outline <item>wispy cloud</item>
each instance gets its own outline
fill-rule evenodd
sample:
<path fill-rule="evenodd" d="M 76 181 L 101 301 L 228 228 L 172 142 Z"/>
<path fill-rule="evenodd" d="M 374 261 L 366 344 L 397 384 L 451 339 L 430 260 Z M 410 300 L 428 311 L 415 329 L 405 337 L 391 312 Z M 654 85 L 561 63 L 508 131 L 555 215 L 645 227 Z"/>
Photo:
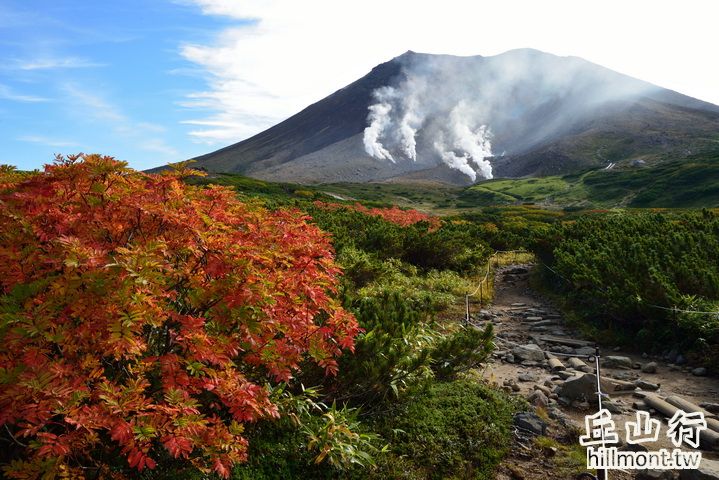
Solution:
<path fill-rule="evenodd" d="M 18 93 L 8 86 L 0 83 L 0 99 L 5 100 L 30 103 L 46 102 L 50 101 L 50 99 L 43 97 L 32 95 Z"/>
<path fill-rule="evenodd" d="M 100 94 L 76 84 L 66 84 L 62 88 L 74 112 L 78 112 L 84 117 L 107 125 L 115 135 L 132 142 L 136 147 L 149 153 L 162 155 L 162 160 L 170 160 L 174 161 L 181 157 L 180 152 L 166 142 L 163 136 L 167 129 L 163 126 L 144 121 L 136 121 L 126 114 L 119 106 Z"/>
<path fill-rule="evenodd" d="M 180 54 L 195 67 L 204 71 L 205 88 L 183 99 L 182 105 L 193 112 L 187 123 L 198 127 L 188 132 L 192 139 L 215 143 L 237 141 L 268 127 L 267 120 L 279 121 L 362 76 L 379 63 L 410 49 L 422 52 L 461 55 L 495 55 L 514 48 L 531 47 L 560 55 L 576 55 L 651 82 L 719 103 L 719 69 L 700 59 L 714 58 L 713 22 L 719 13 L 717 4 L 700 0 L 687 0 L 692 7 L 678 9 L 654 2 L 649 10 L 645 1 L 607 0 L 587 18 L 585 3 L 572 1 L 538 2 L 531 0 L 507 0 L 503 2 L 482 2 L 463 0 L 448 2 L 400 0 L 364 0 L 360 2 L 273 0 L 174 0 L 183 4 L 193 4 L 202 14 L 229 18 L 237 23 L 223 28 L 211 41 L 181 44 Z M 609 24 L 616 26 L 609 38 L 604 31 Z M 670 29 L 676 35 L 664 35 Z"/>
<path fill-rule="evenodd" d="M 76 57 L 59 57 L 55 58 L 47 57 L 45 58 L 41 58 L 22 60 L 17 60 L 14 64 L 15 68 L 26 71 L 39 70 L 64 69 L 93 68 L 106 66 L 105 64 L 93 62 L 87 59 Z"/>
<path fill-rule="evenodd" d="M 117 126 L 121 126 L 129 122 L 128 118 L 121 112 L 120 108 L 107 100 L 103 97 L 75 84 L 65 84 L 62 89 L 69 99 L 72 99 L 74 105 L 81 107 L 86 115 L 98 120 L 110 122 Z"/>
<path fill-rule="evenodd" d="M 25 135 L 17 138 L 18 141 L 33 143 L 54 147 L 64 148 L 75 147 L 80 147 L 79 143 L 74 141 L 60 140 L 43 136 L 37 135 Z"/>

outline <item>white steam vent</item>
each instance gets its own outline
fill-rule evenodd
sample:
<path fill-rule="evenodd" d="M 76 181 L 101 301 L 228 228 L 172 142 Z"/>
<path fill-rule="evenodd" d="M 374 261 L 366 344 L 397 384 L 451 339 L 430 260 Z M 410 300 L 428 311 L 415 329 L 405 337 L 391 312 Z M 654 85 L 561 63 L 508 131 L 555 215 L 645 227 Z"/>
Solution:
<path fill-rule="evenodd" d="M 375 103 L 369 106 L 368 125 L 364 131 L 363 141 L 366 153 L 377 159 L 395 162 L 395 154 L 413 161 L 417 160 L 417 134 L 421 129 L 433 154 L 448 166 L 461 172 L 475 181 L 478 177 L 487 179 L 492 178 L 492 167 L 487 158 L 492 156 L 490 128 L 482 122 L 481 111 L 473 107 L 471 102 L 455 96 L 438 97 L 446 94 L 437 90 L 428 77 L 424 75 L 406 72 L 407 76 L 399 87 L 382 87 L 373 92 Z"/>

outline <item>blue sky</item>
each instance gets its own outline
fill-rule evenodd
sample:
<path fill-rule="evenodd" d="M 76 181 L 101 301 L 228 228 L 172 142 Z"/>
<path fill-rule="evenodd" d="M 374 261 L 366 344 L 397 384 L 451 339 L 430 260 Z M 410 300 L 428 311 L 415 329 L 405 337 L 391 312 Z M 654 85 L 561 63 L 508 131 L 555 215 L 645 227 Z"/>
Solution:
<path fill-rule="evenodd" d="M 202 15 L 198 6 L 156 0 L 90 1 L 29 1 L 3 0 L 0 7 L 0 163 L 9 163 L 24 169 L 37 168 L 51 160 L 54 153 L 95 152 L 110 154 L 129 161 L 134 168 L 147 168 L 209 152 L 208 144 L 196 143 L 188 134 L 193 126 L 180 123 L 197 115 L 197 107 L 188 108 L 182 105 L 184 99 L 193 92 L 201 90 L 205 82 L 202 73 L 178 53 L 183 44 L 206 41 L 228 23 L 223 17 Z"/>
<path fill-rule="evenodd" d="M 576 55 L 618 71 L 719 105 L 719 65 L 716 61 L 716 20 L 719 16 L 719 1 L 685 0 L 681 3 L 650 0 L 542 0 L 452 0 L 448 1 L 384 0 L 2 0 L 0 7 L 0 162 L 26 169 L 38 168 L 52 160 L 54 153 L 104 153 L 128 161 L 133 168 L 144 169 L 204 154 L 253 135 L 366 74 L 372 67 L 408 50 L 459 55 L 495 55 L 514 48 L 531 47 L 559 55 Z"/>

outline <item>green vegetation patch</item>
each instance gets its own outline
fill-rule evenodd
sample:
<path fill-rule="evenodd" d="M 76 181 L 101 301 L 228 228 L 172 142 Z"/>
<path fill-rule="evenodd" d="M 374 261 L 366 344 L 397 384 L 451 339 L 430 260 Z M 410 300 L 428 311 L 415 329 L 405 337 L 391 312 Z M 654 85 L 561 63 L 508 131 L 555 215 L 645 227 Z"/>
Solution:
<path fill-rule="evenodd" d="M 434 383 L 420 393 L 409 398 L 379 422 L 381 431 L 390 441 L 390 453 L 375 472 L 374 478 L 451 479 L 491 479 L 496 467 L 511 443 L 511 432 L 512 418 L 519 405 L 516 401 L 499 391 L 472 380 L 458 380 L 451 382 Z"/>

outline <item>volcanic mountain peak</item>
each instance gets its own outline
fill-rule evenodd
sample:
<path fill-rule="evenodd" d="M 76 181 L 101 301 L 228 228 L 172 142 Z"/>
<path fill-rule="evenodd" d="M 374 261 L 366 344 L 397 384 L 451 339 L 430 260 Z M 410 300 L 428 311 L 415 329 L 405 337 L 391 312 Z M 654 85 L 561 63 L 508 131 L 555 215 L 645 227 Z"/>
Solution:
<path fill-rule="evenodd" d="M 482 178 L 565 173 L 640 158 L 682 157 L 719 139 L 719 107 L 616 72 L 576 57 L 561 57 L 525 47 L 489 57 L 437 55 L 409 51 L 372 69 L 367 75 L 258 135 L 198 158 L 199 165 L 214 172 L 235 172 L 270 180 L 315 183 L 429 179 L 452 183 L 469 183 Z"/>

